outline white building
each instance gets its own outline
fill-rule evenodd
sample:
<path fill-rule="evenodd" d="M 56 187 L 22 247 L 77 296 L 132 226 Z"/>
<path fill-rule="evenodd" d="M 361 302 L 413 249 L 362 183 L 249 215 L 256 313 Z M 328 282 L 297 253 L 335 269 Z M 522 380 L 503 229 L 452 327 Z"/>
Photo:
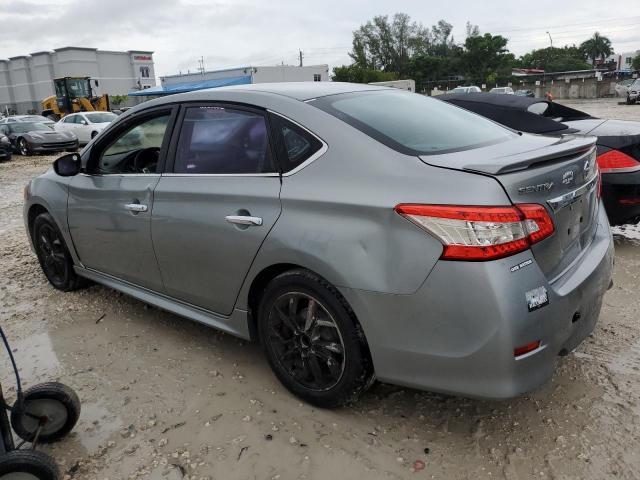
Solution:
<path fill-rule="evenodd" d="M 0 59 L 0 108 L 4 112 L 7 108 L 19 114 L 27 113 L 31 111 L 40 112 L 42 99 L 54 94 L 53 79 L 67 76 L 76 77 L 91 77 L 94 94 L 125 95 L 133 89 L 149 88 L 156 85 L 153 58 L 153 52 L 132 50 L 124 52 L 104 51 L 93 48 L 73 47 L 65 47 L 49 51 L 36 52 L 29 55 L 13 57 L 7 60 Z"/>
<path fill-rule="evenodd" d="M 173 75 L 160 77 L 161 85 L 145 90 L 129 92 L 129 96 L 165 95 L 209 88 L 214 88 L 233 85 L 260 83 L 317 81 L 329 81 L 329 70 L 328 65 L 301 66 L 282 65 L 274 66 L 248 66 L 211 71 Z"/>
<path fill-rule="evenodd" d="M 631 71 L 632 69 L 631 65 L 633 60 L 636 56 L 640 55 L 640 49 L 635 51 L 610 55 L 606 60 L 606 62 L 615 61 L 617 65 L 617 70 L 626 71 Z"/>
<path fill-rule="evenodd" d="M 329 70 L 328 65 L 299 66 L 283 65 L 275 66 L 248 66 L 219 70 L 165 76 L 160 78 L 162 87 L 166 87 L 181 84 L 197 83 L 210 80 L 217 80 L 237 78 L 244 78 L 247 83 L 299 82 L 302 81 L 329 81 Z"/>

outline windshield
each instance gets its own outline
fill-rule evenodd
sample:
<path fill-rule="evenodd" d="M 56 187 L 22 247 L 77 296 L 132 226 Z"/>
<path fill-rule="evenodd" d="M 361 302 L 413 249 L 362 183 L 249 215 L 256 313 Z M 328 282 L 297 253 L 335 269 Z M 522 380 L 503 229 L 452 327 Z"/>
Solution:
<path fill-rule="evenodd" d="M 67 84 L 69 95 L 72 99 L 75 98 L 83 97 L 87 98 L 91 96 L 91 90 L 89 82 L 87 79 L 77 78 L 79 79 L 67 79 Z"/>
<path fill-rule="evenodd" d="M 25 133 L 33 131 L 51 131 L 51 128 L 41 123 L 32 123 L 23 122 L 11 124 L 11 131 L 15 133 Z"/>
<path fill-rule="evenodd" d="M 112 121 L 117 118 L 116 114 L 109 112 L 97 112 L 95 113 L 85 113 L 85 117 L 87 118 L 89 122 L 94 123 L 107 123 Z"/>
<path fill-rule="evenodd" d="M 467 149 L 497 143 L 513 138 L 515 134 L 503 127 L 478 115 L 444 102 L 418 94 L 399 91 L 375 91 L 350 93 L 323 97 L 309 103 L 342 120 L 382 143 L 402 153 L 414 155 L 443 153 Z"/>

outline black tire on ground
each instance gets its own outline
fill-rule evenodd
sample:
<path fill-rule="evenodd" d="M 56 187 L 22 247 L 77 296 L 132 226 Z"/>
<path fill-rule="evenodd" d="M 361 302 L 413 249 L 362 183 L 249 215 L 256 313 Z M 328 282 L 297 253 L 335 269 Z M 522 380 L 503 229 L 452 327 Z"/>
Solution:
<path fill-rule="evenodd" d="M 25 441 L 32 442 L 35 438 L 37 429 L 40 424 L 40 419 L 44 419 L 38 440 L 39 443 L 49 443 L 57 441 L 67 435 L 75 426 L 80 416 L 81 406 L 78 396 L 72 389 L 63 384 L 55 382 L 49 382 L 36 385 L 23 392 L 22 402 L 17 401 L 11 412 L 11 424 L 16 434 Z"/>
<path fill-rule="evenodd" d="M 57 466 L 51 457 L 43 452 L 35 450 L 15 450 L 6 454 L 0 455 L 0 480 L 11 480 L 14 478 L 29 478 L 29 475 L 39 480 L 60 480 L 60 474 Z M 14 474 L 24 474 L 19 476 Z"/>
<path fill-rule="evenodd" d="M 373 378 L 373 369 L 365 337 L 353 311 L 335 287 L 314 273 L 303 269 L 297 269 L 283 273 L 272 280 L 263 291 L 258 310 L 258 334 L 267 359 L 276 376 L 289 391 L 309 403 L 322 408 L 336 408 L 355 401 L 371 385 Z M 306 316 L 309 311 L 315 312 L 310 316 Z"/>
<path fill-rule="evenodd" d="M 33 241 L 37 256 L 43 272 L 53 287 L 59 290 L 67 292 L 76 290 L 89 284 L 85 279 L 77 275 L 73 268 L 73 261 L 63 237 L 52 216 L 48 213 L 41 213 L 35 218 L 32 229 Z"/>
<path fill-rule="evenodd" d="M 18 150 L 21 155 L 26 156 L 31 155 L 31 151 L 30 147 L 28 143 L 24 138 L 20 138 L 17 144 Z"/>

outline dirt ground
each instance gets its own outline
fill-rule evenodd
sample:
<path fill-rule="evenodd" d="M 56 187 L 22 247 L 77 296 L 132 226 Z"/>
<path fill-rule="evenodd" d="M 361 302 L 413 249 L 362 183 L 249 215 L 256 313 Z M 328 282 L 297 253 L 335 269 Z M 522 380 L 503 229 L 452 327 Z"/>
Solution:
<path fill-rule="evenodd" d="M 0 323 L 9 335 L 25 385 L 55 379 L 75 387 L 82 401 L 81 421 L 68 439 L 43 449 L 56 456 L 67 479 L 98 480 L 139 479 L 372 479 L 430 478 L 445 479 L 572 479 L 640 479 L 640 225 L 616 228 L 615 287 L 605 296 L 605 304 L 596 331 L 576 352 L 558 360 L 558 369 L 552 380 L 534 393 L 505 402 L 478 401 L 377 384 L 354 406 L 333 411 L 320 410 L 299 402 L 280 385 L 270 371 L 258 347 L 165 312 L 98 285 L 69 295 L 54 290 L 46 281 L 28 244 L 22 223 L 22 186 L 48 167 L 53 157 L 15 157 L 12 162 L 0 164 Z M 619 106 L 613 100 L 570 103 L 599 116 L 640 120 L 640 107 Z M 16 395 L 6 355 L 0 353 L 0 377 L 10 400 Z"/>

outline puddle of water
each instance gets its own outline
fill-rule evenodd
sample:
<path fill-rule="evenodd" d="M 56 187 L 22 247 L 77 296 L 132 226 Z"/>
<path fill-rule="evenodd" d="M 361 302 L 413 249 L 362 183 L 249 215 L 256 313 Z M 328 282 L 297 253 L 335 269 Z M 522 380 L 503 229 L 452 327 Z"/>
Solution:
<path fill-rule="evenodd" d="M 60 371 L 60 363 L 56 354 L 55 354 L 51 340 L 47 333 L 38 334 L 30 335 L 27 339 L 11 342 L 13 352 L 23 383 L 27 386 L 41 380 L 43 376 L 51 377 Z"/>
<path fill-rule="evenodd" d="M 616 240 L 623 240 L 627 241 L 632 244 L 640 246 L 640 223 L 634 225 L 632 224 L 628 224 L 619 226 L 615 226 L 611 228 L 613 235 Z"/>

